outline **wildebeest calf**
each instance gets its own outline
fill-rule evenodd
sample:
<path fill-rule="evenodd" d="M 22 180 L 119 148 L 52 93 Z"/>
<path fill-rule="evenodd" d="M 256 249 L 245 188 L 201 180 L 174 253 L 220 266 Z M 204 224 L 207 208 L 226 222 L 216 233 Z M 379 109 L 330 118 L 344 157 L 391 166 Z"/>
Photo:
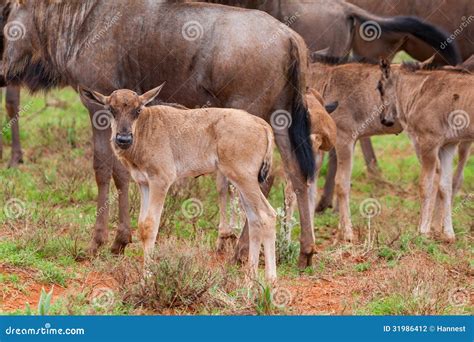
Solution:
<path fill-rule="evenodd" d="M 385 105 L 381 112 L 380 119 L 383 124 L 389 126 L 398 120 L 411 139 L 421 165 L 420 185 L 421 205 L 421 214 L 419 230 L 423 234 L 429 234 L 433 222 L 436 236 L 440 234 L 443 240 L 455 241 L 452 218 L 452 166 L 456 148 L 460 143 L 467 148 L 474 140 L 474 99 L 472 95 L 472 87 L 474 76 L 463 70 L 436 70 L 428 71 L 417 68 L 413 68 L 412 64 L 391 67 L 387 61 L 382 60 L 380 66 L 382 71 L 378 86 L 380 97 Z M 439 168 L 439 181 L 435 178 Z"/>
<path fill-rule="evenodd" d="M 273 134 L 270 126 L 262 119 L 239 110 L 214 108 L 184 109 L 162 105 L 145 107 L 156 98 L 163 86 L 162 85 L 141 95 L 127 89 L 117 90 L 108 96 L 83 88 L 79 89 L 83 100 L 104 106 L 112 113 L 112 148 L 120 161 L 127 167 L 135 181 L 139 184 L 141 195 L 141 205 L 138 225 L 140 237 L 143 245 L 146 265 L 150 260 L 158 231 L 160 218 L 168 189 L 176 180 L 186 177 L 194 177 L 218 171 L 230 180 L 238 190 L 249 222 L 249 266 L 254 276 L 257 272 L 260 248 L 263 243 L 264 249 L 266 278 L 271 281 L 276 280 L 275 243 L 275 226 L 276 214 L 260 190 L 259 184 L 265 180 L 271 166 L 273 147 Z"/>

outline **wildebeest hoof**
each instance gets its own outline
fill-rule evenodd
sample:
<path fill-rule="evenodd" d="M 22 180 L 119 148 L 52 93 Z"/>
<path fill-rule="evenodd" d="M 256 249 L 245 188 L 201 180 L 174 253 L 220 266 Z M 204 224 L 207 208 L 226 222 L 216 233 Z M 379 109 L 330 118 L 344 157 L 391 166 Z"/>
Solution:
<path fill-rule="evenodd" d="M 217 240 L 217 252 L 219 253 L 223 253 L 227 244 L 230 244 L 233 248 L 238 237 L 232 232 L 228 232 L 226 233 L 220 234 Z"/>
<path fill-rule="evenodd" d="M 332 208 L 332 203 L 329 201 L 324 197 L 322 197 L 317 206 L 315 212 L 320 213 L 324 212 L 326 209 L 331 208 Z"/>
<path fill-rule="evenodd" d="M 132 238 L 131 234 L 130 229 L 119 229 L 119 232 L 118 232 L 113 244 L 111 248 L 111 253 L 115 255 L 122 255 L 124 252 L 125 248 L 128 244 L 132 242 Z"/>
<path fill-rule="evenodd" d="M 316 252 L 316 250 L 315 246 L 313 246 L 310 252 L 305 253 L 302 251 L 300 251 L 299 259 L 298 264 L 298 268 L 301 270 L 303 270 L 307 268 L 312 266 L 312 262 L 313 256 Z"/>
<path fill-rule="evenodd" d="M 249 250 L 249 246 L 247 245 L 237 245 L 237 247 L 236 247 L 233 259 L 233 262 L 237 264 L 243 264 L 247 262 L 248 258 Z"/>
<path fill-rule="evenodd" d="M 19 155 L 17 155 L 13 154 L 9 162 L 7 167 L 10 168 L 15 168 L 19 166 L 19 164 L 23 164 L 23 162 L 24 162 L 21 154 Z"/>
<path fill-rule="evenodd" d="M 448 234 L 442 233 L 439 238 L 440 241 L 451 244 L 455 242 L 455 235 Z"/>

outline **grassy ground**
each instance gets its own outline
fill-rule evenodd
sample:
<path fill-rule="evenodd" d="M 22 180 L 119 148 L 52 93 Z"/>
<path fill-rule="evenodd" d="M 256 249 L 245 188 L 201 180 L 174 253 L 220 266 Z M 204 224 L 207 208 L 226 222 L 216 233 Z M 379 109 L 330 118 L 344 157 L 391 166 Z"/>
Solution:
<path fill-rule="evenodd" d="M 153 276 L 144 280 L 140 278 L 141 249 L 136 237 L 123 258 L 113 258 L 105 248 L 97 258 L 89 259 L 86 251 L 95 218 L 96 189 L 92 167 L 91 131 L 88 115 L 73 91 L 65 90 L 33 98 L 22 92 L 21 135 L 26 162 L 17 169 L 6 169 L 10 140 L 9 129 L 4 129 L 5 154 L 0 166 L 0 223 L 0 311 L 4 313 L 27 314 L 45 313 L 56 314 L 380 314 L 473 314 L 472 278 L 473 272 L 472 246 L 474 175 L 474 159 L 466 166 L 464 187 L 454 204 L 454 223 L 457 239 L 456 244 L 448 245 L 418 236 L 416 232 L 419 210 L 417 191 L 419 166 L 406 135 L 377 137 L 373 140 L 382 171 L 381 178 L 370 178 L 367 174 L 358 146 L 353 175 L 351 209 L 358 242 L 351 245 L 342 245 L 336 242 L 338 215 L 330 210 L 316 217 L 316 235 L 319 252 L 315 257 L 315 266 L 300 273 L 296 268 L 298 225 L 292 232 L 294 241 L 288 245 L 279 238 L 279 287 L 273 290 L 261 282 L 248 287 L 242 269 L 229 261 L 230 249 L 224 256 L 217 256 L 214 248 L 218 218 L 215 186 L 212 177 L 203 177 L 187 182 L 173 191 L 167 202 L 158 244 Z M 117 223 L 116 191 L 110 194 L 111 238 Z M 282 185 L 280 180 L 271 192 L 271 203 L 276 208 L 282 208 Z M 375 199 L 376 213 L 370 220 L 361 213 L 360 206 L 369 199 Z M 131 193 L 133 225 L 135 230 L 138 205 L 137 186 L 132 185 Z M 51 299 L 45 294 L 52 289 Z"/>

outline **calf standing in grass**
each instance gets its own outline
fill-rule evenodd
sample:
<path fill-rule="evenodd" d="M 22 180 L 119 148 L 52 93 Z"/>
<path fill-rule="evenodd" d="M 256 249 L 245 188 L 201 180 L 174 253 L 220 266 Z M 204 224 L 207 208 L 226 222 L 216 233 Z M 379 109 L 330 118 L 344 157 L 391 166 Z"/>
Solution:
<path fill-rule="evenodd" d="M 123 89 L 114 91 L 109 97 L 96 92 L 81 88 L 80 93 L 84 101 L 104 106 L 113 114 L 111 146 L 118 158 L 127 168 L 135 181 L 139 184 L 141 195 L 141 205 L 139 219 L 139 234 L 144 247 L 145 265 L 150 259 L 158 231 L 161 214 L 168 189 L 176 180 L 186 177 L 194 177 L 218 171 L 230 180 L 239 191 L 249 224 L 249 265 L 253 274 L 257 272 L 260 249 L 263 243 L 264 249 L 266 278 L 270 281 L 276 280 L 275 242 L 276 235 L 275 228 L 276 214 L 260 190 L 259 183 L 264 182 L 271 167 L 273 147 L 273 136 L 271 128 L 264 120 L 240 110 L 211 108 L 199 109 L 183 109 L 163 105 L 146 107 L 160 92 L 162 85 L 147 92 L 141 96 L 130 90 Z"/>
<path fill-rule="evenodd" d="M 421 200 L 421 217 L 418 231 L 423 234 L 430 234 L 432 220 L 436 233 L 442 233 L 442 239 L 453 242 L 455 238 L 452 221 L 452 169 L 453 159 L 458 143 L 467 146 L 474 140 L 474 95 L 472 88 L 474 81 L 474 76 L 461 69 L 448 71 L 444 70 L 427 71 L 416 68 L 411 64 L 391 68 L 390 64 L 383 60 L 380 65 L 382 71 L 378 86 L 381 98 L 385 105 L 381 111 L 380 120 L 385 126 L 391 126 L 398 120 L 411 139 L 421 164 L 420 188 Z M 439 167 L 439 181 L 436 180 L 436 173 Z"/>

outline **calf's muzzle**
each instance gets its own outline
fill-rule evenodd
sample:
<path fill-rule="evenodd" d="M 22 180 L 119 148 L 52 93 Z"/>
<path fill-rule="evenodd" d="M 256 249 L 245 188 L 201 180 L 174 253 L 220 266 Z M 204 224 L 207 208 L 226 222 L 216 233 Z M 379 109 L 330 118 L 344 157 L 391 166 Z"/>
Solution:
<path fill-rule="evenodd" d="M 127 149 L 132 145 L 133 141 L 133 137 L 132 133 L 120 134 L 122 133 L 117 133 L 115 138 L 115 142 L 118 147 L 122 149 Z"/>

